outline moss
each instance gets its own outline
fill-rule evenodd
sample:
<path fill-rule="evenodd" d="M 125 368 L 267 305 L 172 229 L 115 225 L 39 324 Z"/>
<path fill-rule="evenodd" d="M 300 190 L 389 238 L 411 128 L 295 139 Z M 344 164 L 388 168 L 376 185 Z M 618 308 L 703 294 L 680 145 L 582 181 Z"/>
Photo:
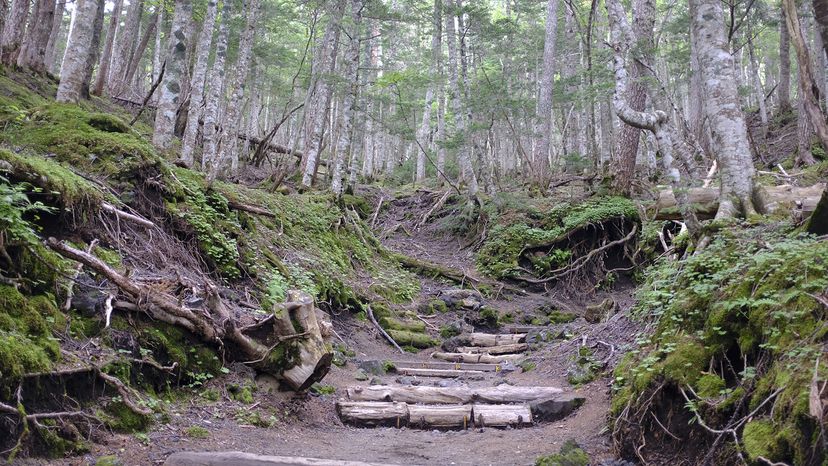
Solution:
<path fill-rule="evenodd" d="M 572 322 L 577 319 L 577 315 L 571 313 L 555 310 L 551 310 L 547 315 L 549 323 L 554 324 L 561 324 L 568 323 Z"/>
<path fill-rule="evenodd" d="M 401 346 L 410 346 L 421 349 L 433 347 L 439 344 L 435 339 L 426 334 L 400 330 L 387 330 L 388 334 Z"/>
<path fill-rule="evenodd" d="M 42 445 L 42 449 L 49 458 L 63 458 L 69 455 L 76 455 L 85 453 L 89 451 L 89 445 L 76 432 L 72 435 L 69 429 L 64 433 L 53 419 L 48 419 L 40 421 L 44 428 L 35 429 L 37 436 L 37 441 Z M 59 435 L 63 432 L 65 436 Z"/>
<path fill-rule="evenodd" d="M 103 456 L 96 459 L 95 466 L 119 466 L 123 464 L 116 456 L 112 455 Z"/>
<path fill-rule="evenodd" d="M 447 305 L 444 300 L 438 299 L 434 299 L 429 302 L 429 308 L 432 310 L 431 314 L 440 313 L 445 313 L 449 310 Z"/>
<path fill-rule="evenodd" d="M 202 344 L 189 335 L 183 329 L 166 324 L 155 322 L 150 326 L 144 324 L 139 327 L 138 340 L 142 348 L 149 349 L 158 361 L 164 364 L 177 363 L 184 374 L 191 378 L 203 375 L 213 376 L 220 373 L 222 366 L 221 361 L 213 349 Z"/>
<path fill-rule="evenodd" d="M 107 426 L 116 431 L 121 432 L 128 433 L 146 430 L 152 422 L 152 418 L 135 412 L 129 408 L 126 404 L 121 401 L 113 401 L 106 406 L 106 415 L 102 416 Z"/>
<path fill-rule="evenodd" d="M 210 388 L 203 390 L 199 395 L 206 400 L 215 402 L 220 399 L 220 394 L 218 390 L 214 388 Z"/>
<path fill-rule="evenodd" d="M 500 326 L 499 318 L 499 314 L 497 310 L 493 308 L 488 307 L 484 307 L 480 309 L 478 318 L 482 325 L 492 328 L 496 328 Z"/>
<path fill-rule="evenodd" d="M 184 432 L 186 436 L 191 438 L 198 439 L 204 439 L 210 437 L 210 432 L 206 429 L 202 427 L 198 426 L 192 426 L 185 429 Z"/>
<path fill-rule="evenodd" d="M 52 338 L 52 330 L 62 328 L 65 324 L 64 315 L 58 311 L 51 295 L 24 296 L 19 290 L 7 285 L 0 285 L 0 373 L 2 382 L 11 384 L 25 373 L 49 370 L 53 361 L 59 360 L 60 354 L 59 347 L 56 340 Z"/>
<path fill-rule="evenodd" d="M 379 321 L 382 327 L 388 330 L 399 330 L 422 333 L 425 332 L 425 323 L 418 321 L 404 321 L 390 317 L 382 317 Z"/>
<path fill-rule="evenodd" d="M 538 458 L 535 463 L 536 466 L 588 466 L 590 463 L 590 457 L 573 441 L 568 439 L 561 448 L 559 453 Z"/>
<path fill-rule="evenodd" d="M 459 335 L 462 331 L 455 325 L 443 325 L 440 329 L 440 336 L 444 339 L 448 339 L 455 336 Z"/>
<path fill-rule="evenodd" d="M 756 460 L 761 456 L 773 460 L 775 456 L 775 451 L 776 446 L 774 440 L 776 430 L 772 423 L 765 420 L 755 420 L 746 423 L 743 431 L 742 437 L 746 452 L 752 460 Z"/>
<path fill-rule="evenodd" d="M 255 389 L 255 386 L 246 384 L 245 385 L 231 384 L 228 387 L 228 391 L 232 399 L 240 402 L 246 404 L 252 404 L 254 401 L 253 393 Z"/>
<path fill-rule="evenodd" d="M 354 209 L 362 218 L 367 218 L 371 216 L 373 212 L 373 208 L 372 207 L 365 198 L 359 196 L 347 194 L 343 194 L 341 197 L 341 201 L 344 206 Z"/>
<path fill-rule="evenodd" d="M 316 383 L 311 386 L 311 391 L 319 395 L 332 395 L 336 393 L 336 388 L 335 386 Z"/>
<path fill-rule="evenodd" d="M 725 388 L 726 386 L 725 381 L 720 376 L 712 374 L 707 374 L 702 376 L 696 381 L 695 386 L 696 393 L 703 398 L 711 398 L 718 397 Z"/>

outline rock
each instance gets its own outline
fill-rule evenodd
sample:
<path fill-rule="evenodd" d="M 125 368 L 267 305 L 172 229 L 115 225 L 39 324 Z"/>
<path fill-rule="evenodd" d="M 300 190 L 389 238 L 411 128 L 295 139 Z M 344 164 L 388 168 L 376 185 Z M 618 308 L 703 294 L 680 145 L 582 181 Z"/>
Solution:
<path fill-rule="evenodd" d="M 468 335 L 460 335 L 445 339 L 441 345 L 441 348 L 446 352 L 452 353 L 456 352 L 457 348 L 462 346 L 466 346 L 470 344 L 470 339 Z"/>
<path fill-rule="evenodd" d="M 356 362 L 359 369 L 363 371 L 367 374 L 376 375 L 378 376 L 387 374 L 387 368 L 388 366 L 385 361 L 379 360 L 357 360 Z"/>
<path fill-rule="evenodd" d="M 371 385 L 381 385 L 384 383 L 378 377 L 372 377 L 369 383 Z"/>
<path fill-rule="evenodd" d="M 395 381 L 401 385 L 403 385 L 410 386 L 415 385 L 415 380 L 413 377 L 407 376 L 402 376 L 395 379 Z"/>
<path fill-rule="evenodd" d="M 461 307 L 469 309 L 477 309 L 484 303 L 482 296 L 477 291 L 462 289 L 451 289 L 442 291 L 439 295 L 439 298 L 445 302 L 450 307 Z"/>
<path fill-rule="evenodd" d="M 530 408 L 534 420 L 545 422 L 553 421 L 564 418 L 573 412 L 585 402 L 585 398 L 571 393 L 567 393 L 546 399 L 534 401 L 530 403 Z"/>
<path fill-rule="evenodd" d="M 272 375 L 263 373 L 255 376 L 255 382 L 259 390 L 266 393 L 275 393 L 279 391 L 280 385 L 279 380 Z"/>
<path fill-rule="evenodd" d="M 587 306 L 584 316 L 584 318 L 587 322 L 595 324 L 600 322 L 617 312 L 618 306 L 612 298 L 607 298 L 598 305 Z"/>
<path fill-rule="evenodd" d="M 466 384 L 464 384 L 459 381 L 455 379 L 443 379 L 436 382 L 435 386 L 443 388 L 456 387 L 464 386 Z"/>
<path fill-rule="evenodd" d="M 471 298 L 466 298 L 459 301 L 458 305 L 463 308 L 473 310 L 479 308 L 482 304 L 481 302 L 475 299 Z"/>
<path fill-rule="evenodd" d="M 363 369 L 359 369 L 355 372 L 354 378 L 358 381 L 365 381 L 369 379 L 369 378 L 365 371 L 361 370 Z"/>

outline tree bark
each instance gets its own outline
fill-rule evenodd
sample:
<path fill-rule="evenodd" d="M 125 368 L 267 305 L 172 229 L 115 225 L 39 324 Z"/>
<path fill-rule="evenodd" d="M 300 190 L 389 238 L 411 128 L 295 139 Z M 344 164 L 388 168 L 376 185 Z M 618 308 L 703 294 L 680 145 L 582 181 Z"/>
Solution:
<path fill-rule="evenodd" d="M 346 68 L 344 77 L 348 83 L 343 105 L 343 112 L 337 144 L 331 183 L 331 189 L 336 196 L 341 196 L 343 189 L 344 166 L 351 148 L 352 135 L 353 131 L 355 106 L 359 82 L 360 37 L 361 31 L 362 12 L 365 5 L 362 0 L 349 0 L 351 20 L 348 45 L 346 56 Z"/>
<path fill-rule="evenodd" d="M 0 36 L 0 62 L 8 66 L 12 66 L 16 64 L 22 47 L 25 33 L 25 29 L 29 14 L 30 0 L 12 0 L 9 10 L 8 16 L 5 20 L 2 33 Z"/>
<path fill-rule="evenodd" d="M 752 23 L 750 19 L 746 17 L 747 27 L 747 42 L 750 64 L 750 71 L 753 84 L 753 91 L 758 103 L 763 135 L 767 130 L 768 126 L 768 114 L 765 101 L 765 95 L 764 88 L 761 81 L 755 50 L 752 31 Z"/>
<path fill-rule="evenodd" d="M 221 103 L 224 92 L 224 84 L 225 80 L 227 51 L 229 32 L 229 24 L 231 20 L 233 2 L 224 2 L 221 17 L 221 22 L 218 36 L 216 40 L 216 50 L 214 62 L 208 78 L 209 89 L 206 96 L 204 113 L 203 138 L 202 170 L 211 173 L 219 168 L 213 166 L 218 164 L 217 156 L 219 145 L 219 136 L 217 128 Z"/>
<path fill-rule="evenodd" d="M 429 71 L 429 77 L 430 81 L 426 92 L 421 124 L 417 133 L 417 137 L 419 144 L 417 152 L 416 167 L 416 176 L 415 180 L 419 183 L 423 182 L 426 177 L 427 152 L 424 150 L 429 146 L 428 141 L 431 130 L 431 110 L 433 105 L 435 94 L 435 90 L 438 85 L 439 75 L 438 67 L 442 58 L 441 49 L 442 23 L 442 0 L 434 0 L 433 5 L 431 51 L 431 61 Z"/>
<path fill-rule="evenodd" d="M 107 85 L 109 95 L 120 96 L 131 85 L 131 77 L 127 81 L 128 70 L 134 55 L 139 52 L 138 60 L 143 54 L 143 49 L 135 46 L 139 33 L 141 20 L 143 13 L 144 0 L 131 0 L 127 10 L 123 27 L 119 28 L 115 38 L 114 52 L 112 59 Z M 154 27 L 151 21 L 147 28 L 150 29 Z"/>
<path fill-rule="evenodd" d="M 190 90 L 190 102 L 188 110 L 187 122 L 182 141 L 181 160 L 188 167 L 194 164 L 194 153 L 197 135 L 200 125 L 200 120 L 203 113 L 205 84 L 207 70 L 218 7 L 218 0 L 208 0 L 207 10 L 198 40 L 195 65 L 193 69 Z"/>
<path fill-rule="evenodd" d="M 780 38 L 779 61 L 779 76 L 777 90 L 777 95 L 779 102 L 779 113 L 786 113 L 791 111 L 792 107 L 790 101 L 790 77 L 791 73 L 790 62 L 790 38 L 784 4 L 780 10 L 780 29 L 779 34 Z"/>
<path fill-rule="evenodd" d="M 123 5 L 123 0 L 115 0 L 113 9 L 111 16 L 103 51 L 101 55 L 100 62 L 92 94 L 100 97 L 103 93 L 105 84 L 109 82 L 113 48 L 117 32 L 124 33 L 123 29 L 119 28 L 121 12 Z M 137 0 L 132 1 L 137 3 Z"/>
<path fill-rule="evenodd" d="M 725 32 L 724 14 L 720 0 L 690 0 L 691 26 L 701 69 L 701 73 L 705 112 L 710 125 L 714 150 L 721 173 L 721 197 L 717 218 L 733 217 L 738 214 L 749 215 L 756 213 L 753 202 L 754 176 L 755 171 L 744 117 L 741 110 L 737 86 L 736 70 Z"/>
<path fill-rule="evenodd" d="M 154 126 L 152 142 L 155 147 L 161 150 L 171 149 L 173 142 L 177 112 L 181 103 L 182 87 L 187 65 L 186 59 L 189 42 L 187 35 L 192 17 L 192 5 L 191 0 L 176 0 L 172 25 L 167 49 L 165 71 L 161 85 Z"/>
<path fill-rule="evenodd" d="M 60 72 L 60 80 L 56 98 L 58 102 L 65 102 L 76 103 L 81 99 L 86 77 L 86 69 L 93 41 L 94 29 L 99 0 L 77 0 L 75 7 L 74 19 L 67 43 L 67 46 Z"/>
<path fill-rule="evenodd" d="M 525 403 L 555 397 L 564 392 L 560 388 L 532 386 L 522 387 L 503 384 L 493 387 L 481 387 L 473 388 L 464 386 L 460 387 L 401 386 L 391 385 L 375 385 L 348 387 L 347 396 L 350 401 L 370 402 L 375 401 L 386 401 L 406 403 L 437 404 L 464 404 L 476 401 L 487 403 Z"/>
<path fill-rule="evenodd" d="M 59 69 L 59 63 L 56 63 L 56 58 L 55 56 L 58 42 L 61 36 L 62 27 L 66 2 L 65 0 L 57 0 L 53 17 L 53 21 L 45 53 L 44 61 L 48 72 L 55 74 Z"/>
<path fill-rule="evenodd" d="M 83 82 L 82 93 L 82 97 L 86 99 L 90 98 L 90 87 L 96 64 L 98 60 L 100 49 L 100 44 L 103 25 L 106 1 L 100 0 L 97 9 L 93 26 L 93 32 L 92 41 L 89 54 L 85 66 L 85 76 Z"/>
<path fill-rule="evenodd" d="M 823 49 L 822 53 L 828 54 L 828 0 L 813 0 L 812 3 L 813 8 L 817 25 L 817 32 L 821 38 Z"/>
<path fill-rule="evenodd" d="M 54 21 L 56 4 L 55 0 L 36 0 L 36 4 L 32 18 L 32 21 L 26 33 L 26 45 L 18 58 L 18 65 L 22 68 L 27 68 L 37 73 L 44 74 L 48 71 L 47 65 L 46 56 Z"/>
<path fill-rule="evenodd" d="M 543 68 L 536 105 L 536 112 L 534 126 L 535 143 L 532 147 L 533 176 L 535 184 L 544 191 L 548 182 L 550 166 L 549 162 L 552 132 L 552 111 L 553 83 L 555 72 L 555 50 L 557 35 L 558 11 L 558 0 L 547 0 L 543 58 Z"/>

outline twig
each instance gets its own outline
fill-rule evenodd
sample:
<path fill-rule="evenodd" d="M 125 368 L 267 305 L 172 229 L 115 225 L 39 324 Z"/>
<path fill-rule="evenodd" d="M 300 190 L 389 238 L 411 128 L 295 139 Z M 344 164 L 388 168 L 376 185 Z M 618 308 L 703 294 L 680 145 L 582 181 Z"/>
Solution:
<path fill-rule="evenodd" d="M 384 201 L 384 195 L 380 197 L 380 198 L 374 213 L 370 224 L 371 228 L 375 228 L 374 227 L 378 218 L 378 216 Z"/>
<path fill-rule="evenodd" d="M 115 215 L 119 218 L 128 221 L 139 224 L 148 228 L 155 228 L 156 226 L 154 223 L 144 218 L 121 210 L 108 203 L 104 202 L 101 205 L 102 210 L 111 213 Z"/>
<path fill-rule="evenodd" d="M 372 310 L 370 305 L 366 304 L 367 313 L 370 319 L 373 324 L 379 331 L 396 349 L 400 351 L 401 354 L 405 354 L 405 352 L 396 342 L 379 324 L 375 318 Z"/>
<path fill-rule="evenodd" d="M 133 126 L 140 117 L 146 108 L 149 101 L 159 85 L 160 85 L 164 75 L 166 66 L 166 60 L 163 61 L 161 68 L 157 79 L 144 99 L 142 103 L 141 107 L 138 112 L 130 122 L 128 126 Z"/>
<path fill-rule="evenodd" d="M 434 212 L 439 210 L 443 206 L 450 195 L 451 191 L 447 190 L 446 191 L 431 208 L 422 217 L 419 222 L 415 225 L 415 229 L 418 229 L 424 225 L 428 219 Z"/>

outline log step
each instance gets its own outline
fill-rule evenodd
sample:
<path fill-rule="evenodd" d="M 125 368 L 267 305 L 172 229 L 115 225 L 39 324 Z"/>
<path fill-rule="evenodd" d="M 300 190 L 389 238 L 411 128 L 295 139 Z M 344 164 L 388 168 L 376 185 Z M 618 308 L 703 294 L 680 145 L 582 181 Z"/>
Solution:
<path fill-rule="evenodd" d="M 433 404 L 465 404 L 475 402 L 487 404 L 516 403 L 528 403 L 540 400 L 553 399 L 557 397 L 563 397 L 563 390 L 555 387 L 526 387 L 503 385 L 492 387 L 439 387 L 417 386 L 375 385 L 348 387 L 346 391 L 348 400 L 356 402 L 391 402 Z"/>
<path fill-rule="evenodd" d="M 400 374 L 409 376 L 432 377 L 438 377 L 449 378 L 469 376 L 480 376 L 484 375 L 484 371 L 474 370 L 437 369 L 409 368 L 396 368 L 396 372 Z"/>
<path fill-rule="evenodd" d="M 502 368 L 502 364 L 482 363 L 445 362 L 425 361 L 391 361 L 396 369 L 443 369 L 466 370 L 489 372 L 499 372 Z"/>
<path fill-rule="evenodd" d="M 526 334 L 546 329 L 547 327 L 540 326 L 534 325 L 512 325 L 502 329 L 506 332 L 514 334 Z"/>
<path fill-rule="evenodd" d="M 423 405 L 388 402 L 367 402 L 339 401 L 336 405 L 337 412 L 344 423 L 363 427 L 388 426 L 422 428 L 464 429 L 470 427 L 517 427 L 532 425 L 532 415 L 530 407 L 526 404 L 514 405 L 489 405 L 480 403 L 455 405 Z"/>
<path fill-rule="evenodd" d="M 391 466 L 378 463 L 369 463 L 358 461 L 349 461 L 302 457 L 266 456 L 236 451 L 226 452 L 176 452 L 169 456 L 162 465 L 167 466 L 225 466 L 229 465 L 240 466 Z"/>
<path fill-rule="evenodd" d="M 522 356 L 518 355 L 496 355 L 476 353 L 463 353 L 457 352 L 453 353 L 439 352 L 431 353 L 431 358 L 447 361 L 462 363 L 475 363 L 496 364 L 500 364 L 508 362 L 515 362 Z"/>
<path fill-rule="evenodd" d="M 525 341 L 527 335 L 525 333 L 505 334 L 470 333 L 469 335 L 470 345 L 475 346 L 494 347 L 521 343 Z"/>
<path fill-rule="evenodd" d="M 456 351 L 464 353 L 473 353 L 496 355 L 519 353 L 528 350 L 528 345 L 525 343 L 514 343 L 516 344 L 511 344 L 491 346 L 472 346 L 458 347 Z"/>

